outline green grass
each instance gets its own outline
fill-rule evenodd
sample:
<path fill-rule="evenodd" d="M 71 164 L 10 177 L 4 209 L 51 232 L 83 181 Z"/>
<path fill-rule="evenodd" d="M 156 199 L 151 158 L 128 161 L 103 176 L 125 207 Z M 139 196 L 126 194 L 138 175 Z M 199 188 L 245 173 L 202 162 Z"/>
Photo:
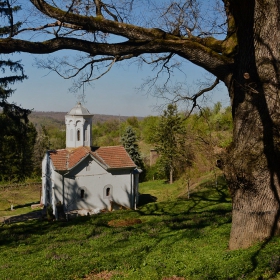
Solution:
<path fill-rule="evenodd" d="M 31 205 L 40 202 L 40 196 L 41 184 L 27 184 L 23 185 L 15 186 L 5 188 L 0 185 L 0 217 L 18 215 L 27 213 L 31 211 Z M 11 211 L 11 204 L 13 204 L 14 211 Z"/>
<path fill-rule="evenodd" d="M 168 279 L 175 275 L 180 279 L 277 279 L 277 273 L 280 268 L 280 238 L 274 238 L 268 242 L 257 244 L 249 249 L 232 251 L 227 250 L 231 223 L 231 204 L 226 187 L 220 183 L 216 187 L 206 181 L 197 192 L 193 192 L 189 200 L 181 195 L 184 187 L 182 181 L 170 185 L 157 181 L 145 183 L 140 186 L 140 192 L 157 197 L 157 201 L 142 205 L 138 211 L 124 210 L 101 214 L 89 217 L 80 217 L 68 222 L 60 222 L 30 221 L 22 223 L 0 226 L 0 279 L 76 279 L 101 279 L 99 272 L 113 277 L 103 279 Z M 128 221 L 133 219 L 140 219 L 142 223 L 126 226 L 112 227 L 107 224 L 111 221 Z"/>

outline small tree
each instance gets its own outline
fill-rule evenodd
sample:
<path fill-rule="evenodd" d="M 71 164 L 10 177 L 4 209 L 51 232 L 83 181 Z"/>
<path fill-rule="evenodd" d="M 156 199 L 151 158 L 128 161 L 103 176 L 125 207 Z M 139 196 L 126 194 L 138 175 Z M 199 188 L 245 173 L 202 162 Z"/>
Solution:
<path fill-rule="evenodd" d="M 169 181 L 171 185 L 173 181 L 174 174 L 178 174 L 184 171 L 189 161 L 190 163 L 191 155 L 190 150 L 186 146 L 186 131 L 182 119 L 179 115 L 177 110 L 177 106 L 173 104 L 169 104 L 167 108 L 164 112 L 151 138 L 155 144 L 155 148 L 160 155 L 159 161 L 160 165 L 165 171 L 169 176 Z"/>
<path fill-rule="evenodd" d="M 137 142 L 137 138 L 135 133 L 133 129 L 129 126 L 130 127 L 127 127 L 125 132 L 121 138 L 122 143 L 125 149 L 132 159 L 137 166 L 143 170 L 144 170 L 144 165 L 143 161 L 139 152 L 139 147 Z"/>
<path fill-rule="evenodd" d="M 42 171 L 42 164 L 41 166 L 42 160 L 47 150 L 50 149 L 50 139 L 49 134 L 47 130 L 44 125 L 41 125 L 41 129 L 39 131 L 37 136 L 36 141 L 34 148 L 34 153 L 33 157 L 34 165 L 34 175 L 38 176 L 41 175 Z"/>

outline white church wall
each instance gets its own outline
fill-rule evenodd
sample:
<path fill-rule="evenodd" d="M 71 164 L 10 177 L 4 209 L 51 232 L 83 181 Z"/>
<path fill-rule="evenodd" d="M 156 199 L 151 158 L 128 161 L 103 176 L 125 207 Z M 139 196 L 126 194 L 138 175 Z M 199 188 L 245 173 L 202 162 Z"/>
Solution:
<path fill-rule="evenodd" d="M 66 212 L 78 209 L 77 206 L 77 201 L 76 184 L 75 177 L 69 177 L 71 178 L 65 177 L 64 180 L 64 208 Z"/>
<path fill-rule="evenodd" d="M 41 204 L 42 204 L 46 205 L 47 201 L 45 200 L 47 199 L 46 196 L 46 173 L 45 175 L 46 171 L 46 153 L 42 161 L 42 187 L 41 200 Z"/>
<path fill-rule="evenodd" d="M 132 208 L 133 206 L 133 175 L 131 174 L 132 170 L 116 170 L 112 171 L 112 173 L 113 177 L 119 182 L 120 182 L 121 189 L 117 192 L 115 193 L 114 198 L 115 202 L 123 205 L 127 207 Z M 123 204 L 122 203 L 126 202 Z"/>
<path fill-rule="evenodd" d="M 88 175 L 94 175 L 107 174 L 108 172 L 98 163 L 90 156 L 89 156 L 84 160 L 76 167 L 75 168 L 74 172 L 79 173 L 79 175 L 87 176 Z"/>
<path fill-rule="evenodd" d="M 53 192 L 52 188 L 54 183 L 53 179 L 54 173 L 53 167 L 51 163 L 50 159 L 47 153 L 46 153 L 43 159 L 42 164 L 42 195 L 41 202 L 46 206 L 50 204 L 52 204 L 53 198 Z"/>
<path fill-rule="evenodd" d="M 113 201 L 128 208 L 132 207 L 131 187 L 132 189 L 131 180 L 131 176 L 128 171 L 113 175 L 102 168 L 96 162 L 92 161 L 90 165 L 90 171 L 86 170 L 88 160 L 85 160 L 70 172 L 64 180 L 65 182 L 65 205 L 71 206 L 68 210 L 83 209 L 110 209 L 110 201 Z"/>
<path fill-rule="evenodd" d="M 88 146 L 87 147 L 91 146 L 92 143 L 91 142 L 92 137 L 91 132 L 92 120 L 91 118 L 89 119 L 85 119 L 85 121 L 83 127 L 84 133 L 83 138 L 84 142 L 84 146 Z"/>
<path fill-rule="evenodd" d="M 57 204 L 60 202 L 61 203 L 63 203 L 63 180 L 64 180 L 62 175 L 57 172 L 54 172 L 53 181 L 54 181 L 53 190 L 54 197 L 53 198 L 53 209 L 55 209 Z"/>

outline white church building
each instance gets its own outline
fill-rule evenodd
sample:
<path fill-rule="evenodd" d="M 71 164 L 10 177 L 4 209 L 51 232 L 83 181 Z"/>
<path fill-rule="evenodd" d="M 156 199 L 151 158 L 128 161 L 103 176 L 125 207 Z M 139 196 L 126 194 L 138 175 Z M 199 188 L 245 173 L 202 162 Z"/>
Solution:
<path fill-rule="evenodd" d="M 92 147 L 92 119 L 93 115 L 84 107 L 79 103 L 67 113 L 65 117 L 66 131 L 66 149 L 51 150 L 47 151 L 42 162 L 42 192 L 41 203 L 46 206 L 51 205 L 57 218 L 57 205 L 63 205 L 63 208 L 66 213 L 74 210 L 84 210 L 90 213 L 95 211 L 104 209 L 109 210 L 116 208 L 122 207 L 135 209 L 138 198 L 138 193 L 139 171 L 123 146 Z"/>

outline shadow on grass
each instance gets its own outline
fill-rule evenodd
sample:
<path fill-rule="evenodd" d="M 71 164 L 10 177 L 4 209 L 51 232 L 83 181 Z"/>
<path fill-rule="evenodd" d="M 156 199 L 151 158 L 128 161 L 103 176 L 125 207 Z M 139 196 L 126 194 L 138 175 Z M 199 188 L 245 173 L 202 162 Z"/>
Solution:
<path fill-rule="evenodd" d="M 158 202 L 146 204 L 140 207 L 138 213 L 143 217 L 147 216 L 154 217 L 156 222 L 157 217 L 164 217 L 162 223 L 172 231 L 183 230 L 181 238 L 197 238 L 202 235 L 204 235 L 204 228 L 209 227 L 209 226 L 214 228 L 231 223 L 231 201 L 227 187 L 225 184 L 221 185 L 202 184 L 196 193 L 192 193 L 189 199 L 185 196 L 181 196 L 177 200 L 173 201 Z"/>
<path fill-rule="evenodd" d="M 13 209 L 19 209 L 28 207 L 32 207 L 30 206 L 34 204 L 38 204 L 41 202 L 39 201 L 35 202 L 33 202 L 19 205 L 13 206 Z M 4 210 L 6 211 L 11 210 L 9 209 L 11 208 L 7 208 L 7 209 Z"/>
<path fill-rule="evenodd" d="M 228 190 L 226 185 L 212 185 L 206 184 L 201 186 L 199 191 L 191 194 L 190 199 L 186 195 L 180 196 L 177 200 L 173 201 L 168 201 L 156 203 L 152 203 L 140 205 L 140 209 L 139 212 L 143 215 L 153 215 L 157 216 L 166 214 L 171 216 L 181 214 L 189 214 L 194 211 L 199 212 L 209 211 L 209 209 L 215 209 L 221 208 L 223 212 L 225 208 L 227 212 L 231 212 L 231 200 L 229 195 Z"/>
<path fill-rule="evenodd" d="M 0 245 L 7 245 L 16 243 L 26 236 L 28 237 L 34 234 L 38 234 L 42 235 L 49 234 L 54 231 L 60 231 L 61 228 L 83 225 L 87 224 L 87 223 L 91 218 L 90 216 L 80 217 L 74 218 L 68 221 L 64 220 L 58 221 L 47 221 L 46 219 L 42 219 L 42 210 L 34 211 L 27 214 L 11 217 L 4 223 L 0 224 Z"/>
<path fill-rule="evenodd" d="M 157 201 L 157 197 L 153 196 L 149 194 L 140 194 L 139 196 L 138 207 L 140 207 L 149 203 L 155 202 Z"/>
<path fill-rule="evenodd" d="M 0 223 L 9 224 L 22 222 L 35 219 L 42 219 L 43 214 L 42 210 L 34 210 L 36 211 L 28 212 L 29 213 L 14 216 L 6 217 L 0 217 Z"/>

